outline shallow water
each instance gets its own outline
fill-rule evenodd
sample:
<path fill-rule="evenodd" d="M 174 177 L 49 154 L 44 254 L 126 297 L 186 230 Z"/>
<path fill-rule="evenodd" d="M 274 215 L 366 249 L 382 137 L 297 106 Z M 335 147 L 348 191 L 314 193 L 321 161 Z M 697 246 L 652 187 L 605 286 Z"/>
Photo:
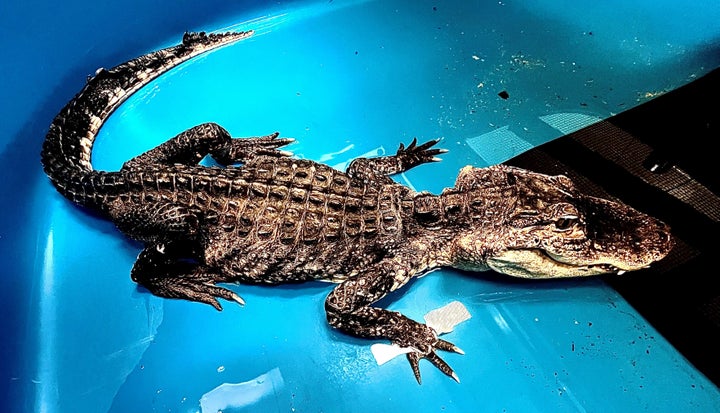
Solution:
<path fill-rule="evenodd" d="M 11 380 L 24 382 L 36 411 L 127 411 L 133 409 L 165 411 L 391 411 L 412 407 L 416 411 L 639 411 L 719 410 L 720 393 L 640 317 L 617 293 L 598 280 L 529 283 L 491 275 L 442 270 L 415 281 L 384 304 L 418 320 L 428 311 L 457 300 L 465 305 L 473 317 L 444 337 L 464 349 L 466 355 L 443 355 L 460 376 L 461 384 L 451 381 L 426 362 L 421 363 L 423 385 L 418 387 L 403 357 L 378 367 L 369 349 L 372 342 L 342 335 L 326 326 L 322 301 L 333 286 L 321 283 L 274 287 L 232 286 L 248 303 L 242 308 L 226 302 L 222 313 L 201 304 L 159 299 L 136 287 L 128 275 L 141 246 L 125 239 L 110 225 L 65 202 L 41 176 L 28 204 L 34 232 L 26 236 L 34 246 L 28 256 L 34 276 L 23 366 Z M 392 153 L 400 142 L 444 138 L 440 145 L 450 150 L 441 163 L 421 166 L 397 178 L 399 182 L 436 193 L 452 184 L 458 169 L 467 164 L 483 166 L 501 162 L 525 150 L 633 106 L 693 79 L 718 64 L 706 55 L 707 40 L 720 34 L 710 22 L 720 11 L 699 5 L 660 12 L 641 5 L 600 6 L 594 2 L 547 2 L 527 7 L 515 2 L 335 1 L 239 15 L 206 29 L 228 27 L 257 30 L 254 37 L 195 60 L 168 73 L 132 97 L 108 120 L 97 140 L 93 162 L 97 169 L 118 169 L 124 161 L 201 122 L 218 122 L 236 136 L 262 135 L 277 130 L 298 141 L 289 147 L 297 156 L 321 161 L 342 169 L 352 158 Z M 698 22 L 690 28 L 679 23 L 680 17 Z"/>

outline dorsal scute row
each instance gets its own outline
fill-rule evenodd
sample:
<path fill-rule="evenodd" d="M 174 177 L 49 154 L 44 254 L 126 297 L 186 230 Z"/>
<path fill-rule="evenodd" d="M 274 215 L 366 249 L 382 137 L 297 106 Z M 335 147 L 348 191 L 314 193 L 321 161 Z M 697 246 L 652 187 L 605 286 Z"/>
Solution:
<path fill-rule="evenodd" d="M 400 228 L 399 222 L 400 214 L 394 185 L 384 186 L 368 186 L 340 171 L 309 160 L 282 158 L 260 157 L 243 166 L 229 169 L 215 168 L 194 168 L 190 174 L 179 168 L 170 176 L 161 176 L 159 186 L 148 179 L 143 186 L 148 189 L 179 191 L 180 197 L 192 206 L 199 206 L 204 211 L 204 219 L 218 224 L 222 231 L 243 238 L 252 237 L 255 241 L 277 239 L 284 244 L 330 242 L 350 237 L 374 238 L 379 235 L 397 233 Z M 212 198 L 215 202 L 208 203 Z"/>
<path fill-rule="evenodd" d="M 148 169 L 130 172 L 125 179 L 134 182 L 141 187 L 146 200 L 165 199 L 201 211 L 205 222 L 241 238 L 252 237 L 255 241 L 276 238 L 284 244 L 330 242 L 346 238 L 360 237 L 368 239 L 378 236 L 393 236 L 401 231 L 401 195 L 398 191 L 399 185 L 369 185 L 342 172 L 310 160 L 286 158 L 259 157 L 240 167 L 225 168 L 177 165 L 173 168 Z"/>

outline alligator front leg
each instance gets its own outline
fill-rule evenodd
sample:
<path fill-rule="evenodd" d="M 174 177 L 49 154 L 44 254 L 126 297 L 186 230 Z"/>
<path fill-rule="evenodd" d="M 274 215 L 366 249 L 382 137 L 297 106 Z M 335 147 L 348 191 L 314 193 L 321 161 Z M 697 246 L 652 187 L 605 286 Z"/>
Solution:
<path fill-rule="evenodd" d="M 401 173 L 421 164 L 431 162 L 435 162 L 441 160 L 435 156 L 447 152 L 445 149 L 431 149 L 434 145 L 438 143 L 438 139 L 429 141 L 417 146 L 417 139 L 414 139 L 407 148 L 401 143 L 395 155 L 372 158 L 358 158 L 351 162 L 347 169 L 348 175 L 360 179 L 392 182 L 387 177 L 390 175 Z"/>
<path fill-rule="evenodd" d="M 457 376 L 449 365 L 436 354 L 436 350 L 450 351 L 462 354 L 461 350 L 450 342 L 438 338 L 436 332 L 426 325 L 408 318 L 400 313 L 370 306 L 395 289 L 399 288 L 415 275 L 414 271 L 399 263 L 388 263 L 382 262 L 371 267 L 366 271 L 345 281 L 337 286 L 326 299 L 325 307 L 329 324 L 350 335 L 369 338 L 385 338 L 402 347 L 408 347 L 414 350 L 406 355 L 417 381 L 421 383 L 419 364 L 420 358 L 426 358 L 445 374 L 459 381 Z"/>
<path fill-rule="evenodd" d="M 195 253 L 189 244 L 179 243 L 150 245 L 141 252 L 131 271 L 131 276 L 134 281 L 147 289 L 156 296 L 181 299 L 209 304 L 221 312 L 222 307 L 218 300 L 220 298 L 244 305 L 244 301 L 239 295 L 228 289 L 215 286 L 224 279 L 219 273 L 192 260 Z"/>
<path fill-rule="evenodd" d="M 185 131 L 156 147 L 128 161 L 123 165 L 123 169 L 128 170 L 149 165 L 172 165 L 178 163 L 186 165 L 196 165 L 209 153 L 215 160 L 224 165 L 245 162 L 257 156 L 264 155 L 277 157 L 290 155 L 290 153 L 276 149 L 294 141 L 291 139 L 278 137 L 278 133 L 260 137 L 243 138 L 235 139 L 222 127 L 213 123 L 206 123 L 194 127 Z"/>

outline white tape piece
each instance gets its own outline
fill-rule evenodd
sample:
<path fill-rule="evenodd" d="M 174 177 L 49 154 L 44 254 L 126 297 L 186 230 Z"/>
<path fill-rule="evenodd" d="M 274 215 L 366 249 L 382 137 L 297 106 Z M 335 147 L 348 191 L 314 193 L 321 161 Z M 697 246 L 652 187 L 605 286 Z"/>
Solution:
<path fill-rule="evenodd" d="M 453 301 L 445 306 L 428 312 L 424 317 L 426 324 L 434 329 L 439 335 L 452 332 L 455 326 L 471 318 L 470 314 L 464 305 L 458 301 Z"/>
<path fill-rule="evenodd" d="M 400 355 L 409 353 L 415 350 L 408 347 L 401 347 L 395 344 L 376 343 L 371 346 L 371 351 L 378 365 L 382 365 L 396 357 Z"/>
<path fill-rule="evenodd" d="M 432 328 L 440 335 L 453 331 L 454 327 L 460 323 L 471 318 L 471 315 L 463 304 L 457 301 L 454 301 L 444 306 L 430 311 L 424 317 L 426 324 Z M 415 349 L 408 347 L 403 347 L 393 344 L 376 343 L 371 346 L 371 351 L 378 365 L 382 365 L 400 355 L 416 351 Z"/>

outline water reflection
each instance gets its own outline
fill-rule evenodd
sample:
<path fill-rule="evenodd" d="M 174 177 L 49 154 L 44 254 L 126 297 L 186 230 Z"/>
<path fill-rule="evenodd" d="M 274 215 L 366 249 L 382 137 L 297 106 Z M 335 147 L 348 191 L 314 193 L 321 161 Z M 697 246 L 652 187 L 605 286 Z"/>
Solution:
<path fill-rule="evenodd" d="M 224 383 L 203 395 L 200 400 L 201 413 L 215 413 L 231 408 L 243 408 L 257 403 L 264 398 L 273 394 L 277 394 L 284 386 L 283 378 L 280 372 L 279 368 L 275 368 L 249 381 L 238 383 Z"/>

